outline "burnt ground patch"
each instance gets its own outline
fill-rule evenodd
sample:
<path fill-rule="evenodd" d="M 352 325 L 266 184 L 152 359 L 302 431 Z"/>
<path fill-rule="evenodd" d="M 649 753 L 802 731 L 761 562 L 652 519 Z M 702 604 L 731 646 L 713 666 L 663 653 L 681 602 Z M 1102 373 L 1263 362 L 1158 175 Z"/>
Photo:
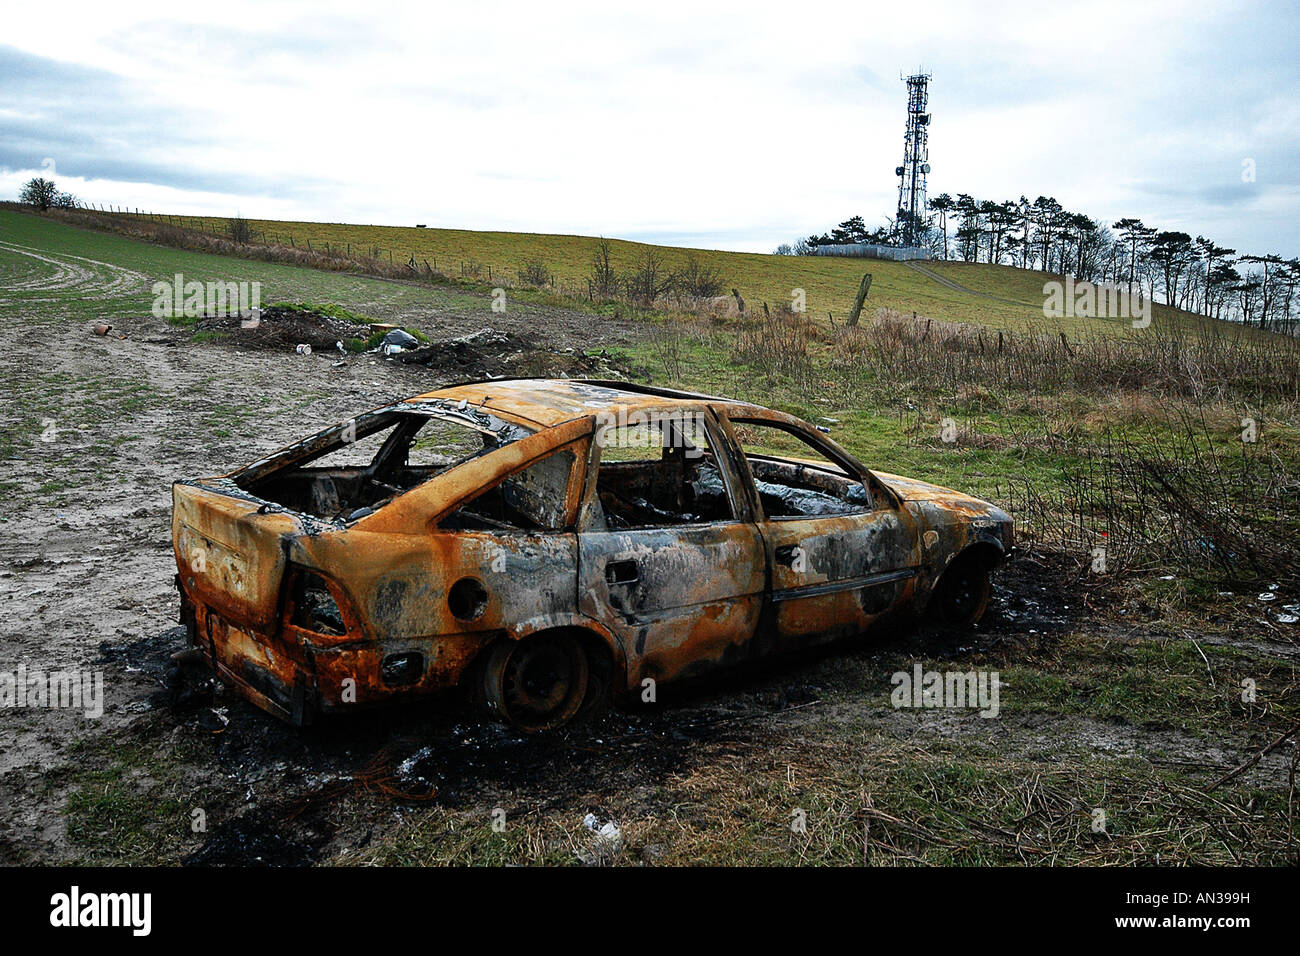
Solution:
<path fill-rule="evenodd" d="M 400 362 L 434 370 L 449 380 L 474 380 L 488 378 L 553 377 L 623 377 L 627 371 L 604 351 L 589 352 L 573 347 L 556 350 L 542 346 L 534 336 L 490 328 L 485 328 L 477 332 L 439 341 L 399 354 Z"/>
<path fill-rule="evenodd" d="M 193 332 L 242 349 L 292 352 L 298 344 L 307 344 L 316 352 L 337 352 L 339 344 L 366 340 L 376 331 L 365 323 L 308 310 L 271 306 L 262 311 L 255 325 L 237 315 L 201 318 L 192 328 Z"/>
<path fill-rule="evenodd" d="M 471 333 L 434 339 L 392 354 L 394 366 L 433 373 L 439 381 L 447 382 L 528 377 L 627 378 L 631 371 L 606 349 L 590 350 L 561 344 L 524 332 L 487 327 Z M 181 333 L 173 332 L 164 340 L 174 344 L 199 344 L 266 352 L 293 353 L 299 345 L 309 345 L 313 353 L 336 360 L 348 359 L 360 353 L 380 354 L 385 328 L 309 310 L 271 306 L 264 310 L 254 326 L 238 316 L 206 317 Z"/>

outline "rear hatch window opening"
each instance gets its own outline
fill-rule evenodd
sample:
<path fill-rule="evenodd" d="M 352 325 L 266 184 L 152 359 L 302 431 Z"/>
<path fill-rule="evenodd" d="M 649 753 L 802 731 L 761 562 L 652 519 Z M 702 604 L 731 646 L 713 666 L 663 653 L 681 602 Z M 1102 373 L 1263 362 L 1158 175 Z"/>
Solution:
<path fill-rule="evenodd" d="M 230 481 L 247 494 L 297 513 L 338 523 L 348 523 L 370 514 L 405 492 L 464 463 L 497 450 L 535 433 L 531 428 L 462 402 L 408 402 L 371 411 L 336 425 L 231 474 Z"/>

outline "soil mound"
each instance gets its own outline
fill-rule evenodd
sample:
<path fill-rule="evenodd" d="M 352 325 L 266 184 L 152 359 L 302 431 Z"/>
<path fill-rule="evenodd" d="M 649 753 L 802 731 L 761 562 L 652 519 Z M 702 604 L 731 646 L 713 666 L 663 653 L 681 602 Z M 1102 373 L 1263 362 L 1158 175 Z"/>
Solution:
<path fill-rule="evenodd" d="M 365 339 L 374 331 L 370 326 L 314 312 L 273 306 L 263 310 L 255 324 L 251 318 L 235 316 L 202 318 L 194 327 L 196 332 L 220 332 L 224 341 L 250 349 L 292 352 L 298 344 L 309 344 L 313 351 L 337 352 L 336 343 L 355 338 Z"/>
<path fill-rule="evenodd" d="M 622 377 L 622 370 L 615 361 L 602 353 L 589 354 L 573 348 L 557 351 L 541 348 L 532 337 L 489 328 L 474 333 L 437 342 L 397 355 L 401 362 L 425 366 L 445 378 L 462 379 L 541 377 Z"/>

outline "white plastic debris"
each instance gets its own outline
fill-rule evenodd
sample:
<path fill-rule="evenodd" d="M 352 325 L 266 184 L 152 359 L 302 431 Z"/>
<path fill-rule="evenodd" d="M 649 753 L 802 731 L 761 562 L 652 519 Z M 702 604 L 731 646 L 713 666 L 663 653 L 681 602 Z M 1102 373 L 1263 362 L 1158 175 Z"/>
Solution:
<path fill-rule="evenodd" d="M 391 329 L 384 337 L 382 341 L 385 346 L 396 346 L 398 350 L 413 348 L 418 345 L 418 340 L 409 333 L 402 329 Z"/>
<path fill-rule="evenodd" d="M 597 835 L 613 843 L 617 844 L 621 843 L 621 831 L 613 821 L 608 821 L 597 831 Z"/>
<path fill-rule="evenodd" d="M 1257 598 L 1260 602 L 1271 602 L 1276 600 L 1276 594 L 1270 591 L 1259 594 Z"/>
<path fill-rule="evenodd" d="M 598 818 L 592 813 L 588 813 L 583 820 L 584 826 L 593 833 L 595 838 L 589 847 L 577 849 L 578 858 L 586 865 L 601 865 L 607 863 L 620 852 L 622 845 L 621 831 L 615 822 L 611 820 L 601 824 Z"/>
<path fill-rule="evenodd" d="M 310 355 L 312 351 L 310 344 L 304 343 L 298 343 L 295 348 L 295 352 L 300 355 Z"/>

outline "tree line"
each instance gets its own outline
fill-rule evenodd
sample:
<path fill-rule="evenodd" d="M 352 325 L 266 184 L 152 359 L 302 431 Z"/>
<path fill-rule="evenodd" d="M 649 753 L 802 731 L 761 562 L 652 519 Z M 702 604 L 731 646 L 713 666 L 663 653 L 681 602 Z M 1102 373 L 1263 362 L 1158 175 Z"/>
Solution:
<path fill-rule="evenodd" d="M 1203 236 L 1149 226 L 1136 218 L 1123 218 L 1111 224 L 1066 208 L 1053 197 L 1001 201 L 981 200 L 963 192 L 954 197 L 945 192 L 928 201 L 930 215 L 918 226 L 922 244 L 935 259 L 1008 265 L 1125 287 L 1180 309 L 1292 334 L 1300 328 L 1296 290 L 1300 280 L 1300 259 L 1237 252 Z M 810 255 L 820 246 L 859 243 L 895 244 L 896 223 L 872 229 L 857 215 L 829 231 L 777 247 L 777 254 Z"/>

